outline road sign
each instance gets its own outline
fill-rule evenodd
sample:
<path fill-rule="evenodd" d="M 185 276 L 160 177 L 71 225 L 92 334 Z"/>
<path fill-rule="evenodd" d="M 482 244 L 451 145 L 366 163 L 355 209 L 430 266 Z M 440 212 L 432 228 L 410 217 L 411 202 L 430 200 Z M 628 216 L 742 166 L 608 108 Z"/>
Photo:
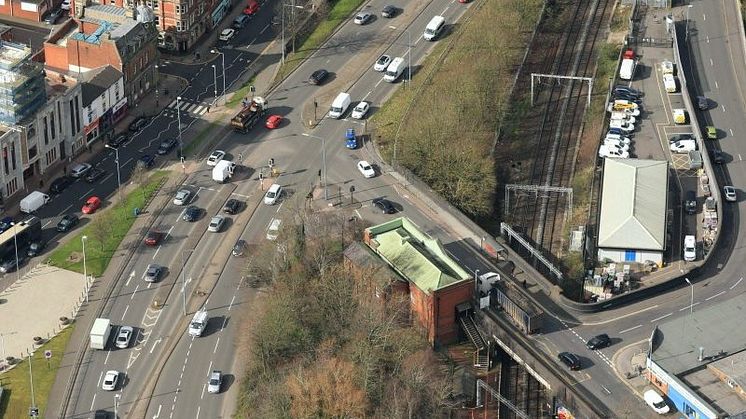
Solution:
<path fill-rule="evenodd" d="M 50 359 L 52 356 L 52 351 L 50 350 L 46 350 L 44 353 L 44 355 L 46 359 Z"/>

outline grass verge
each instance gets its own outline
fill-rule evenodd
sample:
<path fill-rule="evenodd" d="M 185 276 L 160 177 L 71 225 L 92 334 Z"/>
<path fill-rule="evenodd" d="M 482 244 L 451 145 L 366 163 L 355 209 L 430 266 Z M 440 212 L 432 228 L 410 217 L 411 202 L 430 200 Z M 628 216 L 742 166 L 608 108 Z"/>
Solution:
<path fill-rule="evenodd" d="M 246 97 L 250 90 L 251 85 L 254 84 L 255 77 L 250 78 L 250 79 L 243 83 L 241 87 L 235 92 L 233 94 L 226 104 L 226 108 L 234 108 L 241 102 L 242 98 Z"/>
<path fill-rule="evenodd" d="M 31 364 L 33 373 L 33 377 L 35 401 L 40 412 L 40 417 L 44 416 L 47 404 L 47 398 L 55 379 L 66 346 L 75 327 L 71 325 L 63 330 L 34 353 Z M 0 375 L 0 381 L 4 390 L 0 406 L 0 418 L 23 418 L 28 416 L 31 404 L 30 383 L 28 360 L 24 360 L 11 370 Z M 53 353 L 50 360 L 45 360 L 44 353 L 47 349 Z"/>
<path fill-rule="evenodd" d="M 339 25 L 348 19 L 351 15 L 363 2 L 363 0 L 338 0 L 331 9 L 325 19 L 321 21 L 313 31 L 300 46 L 296 48 L 295 52 L 286 55 L 286 60 L 277 73 L 276 80 L 281 80 L 303 63 L 305 59 L 313 53 L 335 30 Z"/>
<path fill-rule="evenodd" d="M 219 125 L 219 124 L 211 120 L 208 125 L 204 128 L 184 147 L 183 152 L 186 156 L 190 155 L 198 149 L 198 148 L 211 132 L 215 130 Z"/>
<path fill-rule="evenodd" d="M 146 182 L 141 187 L 125 196 L 124 201 L 105 211 L 96 215 L 84 228 L 69 241 L 54 251 L 50 256 L 50 261 L 54 266 L 78 272 L 83 272 L 82 247 L 82 237 L 87 235 L 86 246 L 86 267 L 89 274 L 95 276 L 101 276 L 106 269 L 111 258 L 136 219 L 133 215 L 134 208 L 143 208 L 145 203 L 157 189 L 162 179 L 169 174 L 165 171 L 159 171 L 152 174 Z M 96 221 L 97 217 L 101 221 Z"/>

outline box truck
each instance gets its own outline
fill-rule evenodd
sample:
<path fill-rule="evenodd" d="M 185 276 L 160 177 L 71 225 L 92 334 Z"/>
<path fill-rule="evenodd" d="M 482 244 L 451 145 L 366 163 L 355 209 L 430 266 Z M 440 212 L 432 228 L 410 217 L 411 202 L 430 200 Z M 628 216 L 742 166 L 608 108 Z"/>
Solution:
<path fill-rule="evenodd" d="M 197 337 L 201 336 L 205 328 L 208 321 L 208 314 L 206 310 L 202 309 L 196 312 L 191 322 L 190 323 L 188 332 L 191 337 Z"/>
<path fill-rule="evenodd" d="M 25 213 L 31 213 L 37 210 L 44 205 L 50 201 L 50 196 L 39 191 L 34 191 L 28 195 L 20 201 L 20 210 Z"/>
<path fill-rule="evenodd" d="M 90 332 L 90 349 L 98 349 L 102 350 L 105 349 L 107 343 L 111 332 L 111 324 L 109 319 L 101 318 L 96 318 Z"/>
<path fill-rule="evenodd" d="M 227 160 L 221 160 L 213 167 L 212 176 L 213 180 L 219 183 L 224 183 L 229 180 L 233 173 L 235 169 L 235 163 Z"/>

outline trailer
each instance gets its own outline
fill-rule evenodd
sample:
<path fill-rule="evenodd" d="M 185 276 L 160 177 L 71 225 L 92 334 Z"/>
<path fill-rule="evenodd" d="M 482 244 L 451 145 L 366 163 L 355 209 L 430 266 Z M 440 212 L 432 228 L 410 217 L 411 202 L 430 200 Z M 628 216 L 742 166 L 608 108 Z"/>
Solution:
<path fill-rule="evenodd" d="M 90 349 L 97 349 L 101 350 L 105 349 L 111 332 L 111 323 L 109 319 L 101 318 L 96 318 L 90 332 Z"/>

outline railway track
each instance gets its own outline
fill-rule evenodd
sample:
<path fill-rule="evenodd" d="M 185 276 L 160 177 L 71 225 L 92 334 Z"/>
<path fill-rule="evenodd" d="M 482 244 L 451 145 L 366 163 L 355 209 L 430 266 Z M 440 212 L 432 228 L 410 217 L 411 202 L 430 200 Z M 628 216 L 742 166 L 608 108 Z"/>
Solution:
<path fill-rule="evenodd" d="M 561 187 L 572 187 L 574 154 L 579 142 L 583 118 L 585 113 L 588 88 L 588 83 L 582 81 L 549 79 L 542 81 L 535 103 L 534 116 L 538 116 L 538 123 L 532 143 L 534 153 L 530 170 L 525 183 L 531 185 Z M 564 4 L 570 24 L 566 28 L 560 41 L 550 47 L 539 65 L 526 71 L 568 76 L 593 77 L 596 55 L 595 48 L 611 12 L 611 0 L 577 0 Z M 564 223 L 570 215 L 566 210 L 569 196 L 557 193 L 545 194 L 540 192 L 536 194 L 521 194 L 511 209 L 509 221 L 514 227 L 519 227 L 534 244 L 548 254 L 558 256 L 562 250 Z"/>

